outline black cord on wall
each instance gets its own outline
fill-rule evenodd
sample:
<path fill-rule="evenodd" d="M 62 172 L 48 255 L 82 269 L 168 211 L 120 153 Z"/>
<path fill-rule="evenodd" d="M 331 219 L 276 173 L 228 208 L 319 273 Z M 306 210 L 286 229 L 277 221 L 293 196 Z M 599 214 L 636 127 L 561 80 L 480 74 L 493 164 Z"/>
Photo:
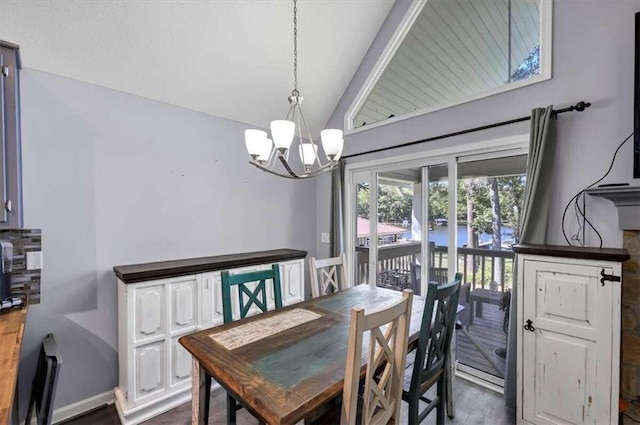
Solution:
<path fill-rule="evenodd" d="M 564 238 L 568 245 L 573 246 L 572 241 L 577 241 L 582 246 L 584 246 L 585 233 L 587 225 L 595 232 L 599 239 L 599 247 L 602 248 L 603 242 L 602 236 L 586 217 L 586 213 L 585 194 L 586 190 L 591 188 L 599 183 L 609 175 L 612 169 L 618 153 L 624 144 L 635 134 L 635 130 L 631 134 L 624 139 L 618 146 L 615 151 L 608 169 L 604 175 L 596 181 L 583 189 L 571 198 L 567 204 L 562 215 L 562 225 L 561 225 Z M 571 205 L 573 203 L 578 221 L 579 230 L 569 238 L 566 231 L 566 214 Z M 582 200 L 582 208 L 580 208 L 580 200 Z M 580 218 L 582 218 L 582 224 L 580 224 Z M 580 233 L 582 230 L 582 237 L 580 237 Z"/>

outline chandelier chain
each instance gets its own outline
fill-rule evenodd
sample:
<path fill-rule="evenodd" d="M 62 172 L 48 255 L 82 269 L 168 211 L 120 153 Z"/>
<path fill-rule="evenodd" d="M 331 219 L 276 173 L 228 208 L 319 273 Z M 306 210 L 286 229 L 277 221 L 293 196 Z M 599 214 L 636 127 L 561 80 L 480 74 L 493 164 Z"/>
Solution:
<path fill-rule="evenodd" d="M 294 42 L 294 89 L 292 94 L 296 96 L 299 95 L 298 87 L 297 72 L 297 0 L 293 0 L 294 6 L 293 13 L 294 11 L 294 16 L 293 20 L 294 26 L 293 38 Z"/>

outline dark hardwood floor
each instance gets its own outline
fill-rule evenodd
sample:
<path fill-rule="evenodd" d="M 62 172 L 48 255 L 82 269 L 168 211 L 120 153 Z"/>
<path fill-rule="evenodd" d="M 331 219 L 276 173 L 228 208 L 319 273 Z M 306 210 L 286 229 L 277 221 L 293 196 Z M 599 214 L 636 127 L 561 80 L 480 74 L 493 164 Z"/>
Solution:
<path fill-rule="evenodd" d="M 510 425 L 515 424 L 513 411 L 505 409 L 502 395 L 459 378 L 455 381 L 456 409 L 456 415 L 454 419 L 447 419 L 447 423 L 463 425 Z M 114 405 L 111 405 L 64 423 L 68 425 L 119 425 L 120 422 Z M 191 404 L 187 403 L 143 423 L 147 425 L 187 425 L 191 423 Z M 209 423 L 213 425 L 226 424 L 226 396 L 224 391 L 218 389 L 212 393 Z M 243 409 L 238 411 L 237 425 L 255 425 L 259 422 Z M 422 423 L 428 425 L 435 424 L 435 411 Z M 406 423 L 406 412 L 407 404 L 403 402 L 402 423 Z"/>

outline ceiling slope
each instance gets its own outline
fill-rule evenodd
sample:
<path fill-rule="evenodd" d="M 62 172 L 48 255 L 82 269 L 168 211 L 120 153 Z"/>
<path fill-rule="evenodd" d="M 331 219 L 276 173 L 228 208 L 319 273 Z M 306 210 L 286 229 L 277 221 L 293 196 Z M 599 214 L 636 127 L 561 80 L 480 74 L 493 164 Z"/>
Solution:
<path fill-rule="evenodd" d="M 291 1 L 252 0 L 248 1 L 165 0 L 129 1 L 107 0 L 82 1 L 72 0 L 24 1 L 0 0 L 0 39 L 20 44 L 24 67 L 43 71 L 91 83 L 194 110 L 267 128 L 271 120 L 284 118 L 288 107 L 287 98 L 293 87 L 293 14 Z M 299 89 L 305 98 L 305 113 L 315 138 L 327 121 L 393 4 L 393 0 L 366 0 L 319 1 L 303 0 L 298 2 Z"/>

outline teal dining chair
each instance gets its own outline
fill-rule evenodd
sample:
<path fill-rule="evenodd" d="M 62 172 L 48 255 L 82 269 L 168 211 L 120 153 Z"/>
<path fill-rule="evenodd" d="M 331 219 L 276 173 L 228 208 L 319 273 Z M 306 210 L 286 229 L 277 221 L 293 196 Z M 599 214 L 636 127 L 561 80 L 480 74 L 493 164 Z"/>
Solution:
<path fill-rule="evenodd" d="M 245 318 L 249 311 L 254 305 L 263 312 L 268 311 L 267 298 L 267 287 L 266 281 L 271 280 L 273 284 L 273 290 L 275 306 L 276 309 L 282 307 L 282 293 L 281 289 L 279 265 L 275 264 L 268 270 L 255 271 L 244 273 L 230 274 L 227 270 L 221 273 L 222 286 L 223 318 L 225 324 L 233 321 L 231 291 L 232 287 L 237 286 L 238 290 L 239 306 L 239 310 L 240 318 Z M 246 284 L 256 282 L 256 288 L 252 289 Z"/>
<path fill-rule="evenodd" d="M 446 284 L 429 283 L 427 291 L 419 338 L 410 382 L 405 383 L 402 396 L 403 400 L 408 402 L 408 424 L 415 425 L 421 423 L 434 408 L 437 412 L 436 424 L 444 424 L 445 408 L 445 393 L 447 360 L 450 355 L 450 346 L 455 327 L 460 285 L 462 278 L 462 273 L 456 273 L 454 280 Z M 436 383 L 438 388 L 434 399 L 428 399 L 423 395 Z M 428 404 L 420 413 L 419 408 L 420 401 Z"/>
<path fill-rule="evenodd" d="M 239 314 L 240 318 L 245 318 L 253 306 L 257 307 L 260 311 L 264 312 L 268 311 L 267 281 L 271 280 L 273 287 L 274 302 L 276 310 L 283 307 L 280 277 L 280 269 L 278 264 L 273 264 L 270 270 L 255 271 L 244 273 L 229 274 L 229 271 L 222 271 L 221 275 L 222 291 L 223 313 L 223 320 L 225 324 L 233 321 L 232 287 L 237 287 L 239 306 Z M 236 411 L 242 407 L 233 396 L 227 393 L 227 424 L 236 424 Z M 248 284 L 255 283 L 253 290 Z"/>

